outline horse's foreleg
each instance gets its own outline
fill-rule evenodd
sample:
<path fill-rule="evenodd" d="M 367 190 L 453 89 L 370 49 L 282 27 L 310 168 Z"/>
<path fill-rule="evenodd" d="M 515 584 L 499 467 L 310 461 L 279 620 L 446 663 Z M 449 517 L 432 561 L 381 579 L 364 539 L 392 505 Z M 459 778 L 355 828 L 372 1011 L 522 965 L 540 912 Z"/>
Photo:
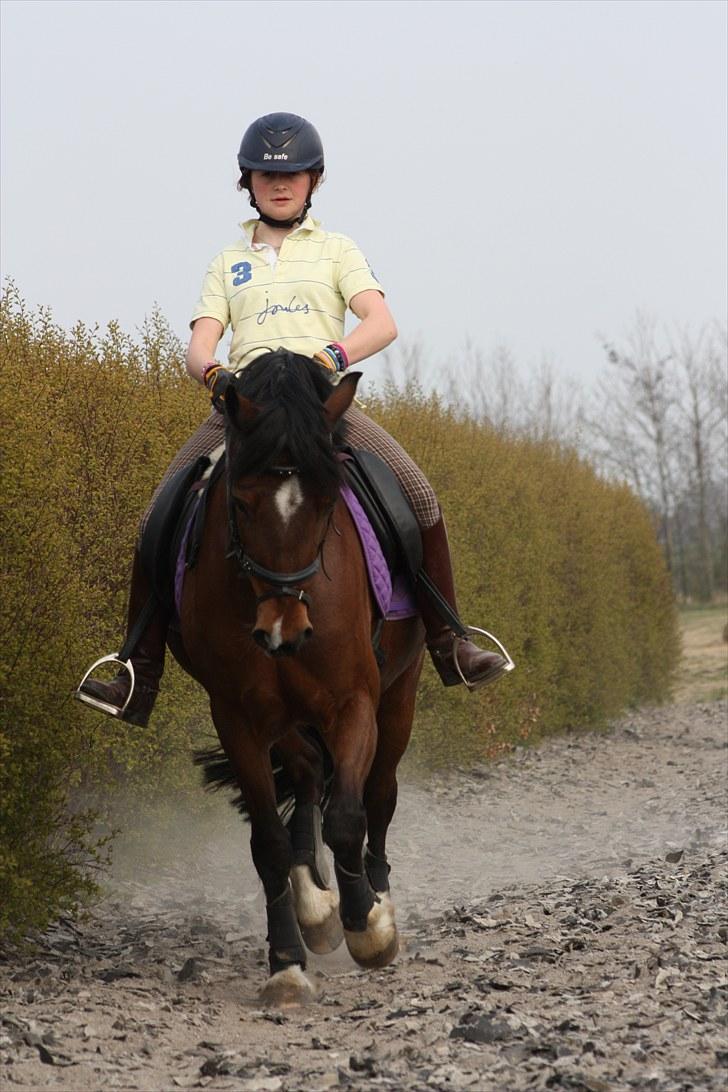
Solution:
<path fill-rule="evenodd" d="M 307 949 L 318 954 L 327 954 L 338 948 L 344 938 L 339 912 L 338 891 L 332 890 L 328 864 L 326 860 L 322 834 L 321 802 L 324 789 L 324 766 L 320 742 L 302 731 L 292 731 L 276 746 L 276 753 L 293 784 L 296 803 L 288 828 L 291 839 L 293 856 L 291 872 L 291 879 L 297 918 Z"/>
<path fill-rule="evenodd" d="M 332 952 L 340 946 L 344 938 L 339 909 L 339 896 L 337 890 L 330 886 L 329 872 L 324 856 L 321 810 L 317 804 L 297 804 L 289 827 L 293 850 L 293 863 L 291 871 L 291 879 L 297 918 L 307 948 L 318 955 Z"/>
<path fill-rule="evenodd" d="M 314 990 L 305 975 L 306 957 L 304 945 L 297 921 L 289 876 L 292 864 L 292 850 L 290 837 L 277 812 L 273 775 L 268 748 L 263 745 L 238 722 L 222 716 L 213 707 L 213 717 L 223 746 L 236 772 L 250 818 L 252 858 L 265 890 L 268 931 L 270 977 L 259 997 L 264 1004 L 281 1005 L 302 1003 L 313 998 Z"/>
<path fill-rule="evenodd" d="M 363 801 L 364 786 L 376 749 L 376 723 L 370 698 L 362 695 L 351 700 L 342 711 L 334 731 L 328 742 L 335 766 L 334 783 L 324 826 L 324 838 L 334 853 L 335 867 L 340 896 L 340 910 L 347 946 L 352 957 L 363 967 L 382 967 L 392 961 L 398 949 L 398 937 L 393 910 L 388 899 L 382 899 L 374 893 L 363 865 L 362 852 L 366 829 L 366 814 Z"/>

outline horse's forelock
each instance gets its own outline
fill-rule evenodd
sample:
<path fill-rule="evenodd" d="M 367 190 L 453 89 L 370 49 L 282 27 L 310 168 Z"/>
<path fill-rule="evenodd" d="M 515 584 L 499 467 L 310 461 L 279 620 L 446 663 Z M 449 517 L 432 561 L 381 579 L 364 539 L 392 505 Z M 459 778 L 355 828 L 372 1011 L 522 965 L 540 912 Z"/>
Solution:
<path fill-rule="evenodd" d="M 254 403 L 258 411 L 254 417 L 241 421 L 230 422 L 235 439 L 229 446 L 232 462 L 231 470 L 235 476 L 261 472 L 280 461 L 281 453 L 285 450 L 287 458 L 320 489 L 326 490 L 337 486 L 341 478 L 340 464 L 333 452 L 323 406 L 332 388 L 320 366 L 310 358 L 282 350 L 260 356 L 239 374 L 234 381 L 237 392 Z"/>

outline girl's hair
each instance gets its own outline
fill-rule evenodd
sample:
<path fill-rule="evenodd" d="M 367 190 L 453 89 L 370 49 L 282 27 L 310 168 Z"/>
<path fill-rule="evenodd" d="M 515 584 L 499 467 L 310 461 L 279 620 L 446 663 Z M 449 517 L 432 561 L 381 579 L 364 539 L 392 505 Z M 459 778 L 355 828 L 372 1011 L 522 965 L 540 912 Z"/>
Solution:
<path fill-rule="evenodd" d="M 246 168 L 242 171 L 236 187 L 240 191 L 247 190 L 249 194 L 249 201 L 252 207 L 256 207 L 255 200 L 252 189 L 251 180 L 252 171 Z M 312 170 L 307 171 L 311 178 L 311 187 L 309 197 L 313 195 L 322 183 L 324 179 L 324 170 Z"/>

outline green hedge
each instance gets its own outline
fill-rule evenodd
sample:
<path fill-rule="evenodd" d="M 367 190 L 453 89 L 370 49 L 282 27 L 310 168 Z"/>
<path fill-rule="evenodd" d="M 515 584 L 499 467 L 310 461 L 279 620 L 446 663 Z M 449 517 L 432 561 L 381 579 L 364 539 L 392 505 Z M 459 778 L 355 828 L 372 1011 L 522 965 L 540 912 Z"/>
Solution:
<path fill-rule="evenodd" d="M 440 499 L 452 542 L 461 617 L 494 633 L 507 645 L 518 670 L 497 684 L 471 696 L 459 689 L 443 691 L 433 670 L 427 665 L 420 691 L 413 755 L 426 763 L 467 762 L 568 727 L 600 725 L 629 705 L 665 700 L 679 656 L 677 620 L 668 578 L 646 509 L 626 487 L 604 481 L 573 452 L 548 443 L 509 438 L 451 413 L 435 396 L 424 397 L 415 387 L 369 403 L 367 410 L 413 454 L 428 475 Z"/>
<path fill-rule="evenodd" d="M 119 648 L 137 519 L 167 462 L 208 411 L 205 398 L 185 376 L 182 350 L 159 316 L 153 316 L 134 342 L 113 325 L 103 334 L 78 324 L 70 334 L 57 327 L 46 310 L 29 312 L 11 285 L 3 294 L 0 363 L 0 458 L 2 465 L 2 503 L 0 507 L 0 559 L 2 586 L 0 617 L 0 932 L 21 932 L 70 907 L 94 888 L 84 864 L 104 845 L 93 816 L 106 814 L 109 791 L 121 781 L 151 798 L 158 783 L 177 788 L 193 784 L 189 769 L 190 733 L 207 705 L 195 686 L 181 671 L 173 671 L 152 732 L 142 732 L 83 709 L 71 696 L 83 670 L 101 654 Z"/>
<path fill-rule="evenodd" d="M 1 402 L 3 492 L 0 537 L 3 594 L 0 609 L 0 799 L 0 933 L 19 934 L 74 906 L 93 890 L 93 861 L 104 848 L 93 813 L 104 815 L 119 786 L 150 803 L 172 793 L 193 809 L 203 802 L 189 758 L 192 747 L 210 728 L 205 694 L 177 668 L 168 670 L 151 729 L 140 731 L 84 710 L 71 696 L 83 668 L 97 656 L 118 647 L 122 632 L 132 546 L 140 513 L 170 458 L 208 411 L 205 395 L 184 375 L 182 348 L 159 315 L 154 315 L 134 340 L 112 325 L 103 333 L 80 325 L 66 333 L 44 309 L 30 312 L 11 284 L 2 296 Z M 427 766 L 469 762 L 565 727 L 598 725 L 630 704 L 665 699 L 678 655 L 677 628 L 669 584 L 646 511 L 627 489 L 604 482 L 572 453 L 549 445 L 505 438 L 450 413 L 438 400 L 410 387 L 369 401 L 368 411 L 421 463 L 438 492 L 450 529 L 463 618 L 495 632 L 506 643 L 519 668 L 512 676 L 475 695 L 441 687 L 429 664 L 423 676 L 411 759 Z"/>

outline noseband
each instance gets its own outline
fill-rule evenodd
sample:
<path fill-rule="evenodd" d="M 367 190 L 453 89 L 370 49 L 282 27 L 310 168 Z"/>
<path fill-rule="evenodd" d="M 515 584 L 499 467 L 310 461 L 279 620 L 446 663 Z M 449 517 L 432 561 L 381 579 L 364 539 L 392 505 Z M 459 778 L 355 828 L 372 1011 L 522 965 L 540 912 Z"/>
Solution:
<path fill-rule="evenodd" d="M 228 488 L 228 519 L 230 539 L 230 549 L 227 555 L 236 559 L 242 571 L 247 575 L 256 577 L 266 583 L 273 585 L 274 589 L 256 597 L 256 605 L 273 598 L 292 597 L 310 607 L 311 599 L 302 589 L 296 587 L 314 576 L 320 569 L 320 544 L 316 557 L 312 563 L 303 569 L 296 572 L 288 573 L 269 570 L 260 565 L 246 553 L 240 540 L 231 491 Z M 282 478 L 289 478 L 299 473 L 297 466 L 274 466 L 267 468 L 266 473 Z"/>

